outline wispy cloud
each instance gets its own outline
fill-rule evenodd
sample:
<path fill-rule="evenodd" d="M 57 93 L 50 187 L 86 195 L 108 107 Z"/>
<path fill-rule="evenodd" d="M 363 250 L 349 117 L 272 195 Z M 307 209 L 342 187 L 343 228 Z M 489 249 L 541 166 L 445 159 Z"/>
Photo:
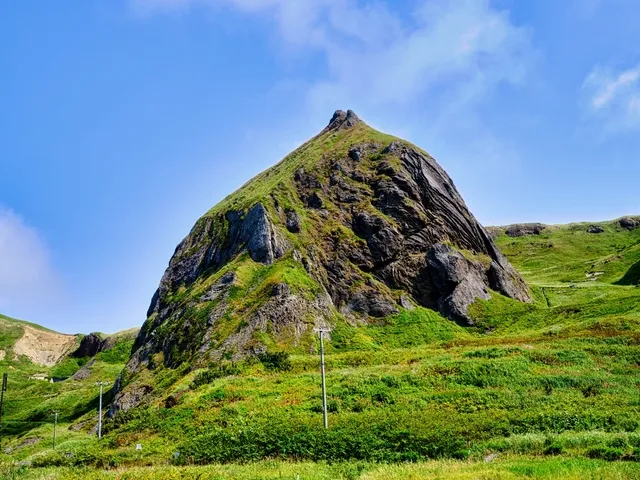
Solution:
<path fill-rule="evenodd" d="M 489 0 L 416 0 L 412 2 L 383 0 L 130 0 L 138 13 L 149 15 L 207 9 L 216 16 L 229 9 L 254 15 L 275 26 L 276 44 L 287 55 L 298 53 L 322 60 L 308 77 L 305 70 L 289 69 L 273 88 L 273 95 L 295 105 L 297 119 L 303 119 L 308 128 L 295 124 L 267 126 L 262 135 L 271 129 L 304 139 L 336 108 L 352 108 L 375 128 L 395 134 L 424 146 L 441 161 L 481 215 L 486 196 L 486 186 L 516 172 L 522 157 L 513 144 L 496 134 L 482 117 L 492 98 L 506 88 L 523 86 L 532 81 L 537 52 L 533 45 L 531 28 L 515 24 L 508 11 L 498 8 Z M 278 135 L 273 131 L 260 155 L 275 159 L 277 155 L 264 154 L 273 149 L 273 141 Z M 468 169 L 470 160 L 477 158 L 493 168 Z M 509 108 L 498 104 L 498 109 Z"/>
<path fill-rule="evenodd" d="M 0 206 L 0 312 L 29 315 L 33 312 L 41 312 L 46 311 L 47 304 L 56 298 L 61 289 L 59 279 L 51 264 L 48 248 L 36 231 L 25 223 L 22 218 L 12 211 Z"/>
<path fill-rule="evenodd" d="M 410 105 L 426 95 L 435 103 L 457 104 L 463 107 L 480 99 L 489 91 L 501 83 L 518 83 L 524 79 L 532 56 L 529 31 L 512 23 L 507 12 L 494 9 L 488 0 L 463 0 L 421 1 L 408 17 L 395 10 L 395 2 L 334 0 L 132 0 L 136 11 L 148 14 L 183 10 L 196 7 L 233 8 L 251 14 L 265 15 L 275 20 L 280 36 L 289 46 L 313 48 L 323 54 L 326 61 L 326 72 L 321 79 L 313 79 L 307 86 L 307 100 L 314 109 L 325 112 L 339 105 L 377 107 L 392 105 Z"/>
<path fill-rule="evenodd" d="M 617 71 L 608 67 L 598 66 L 594 67 L 585 80 L 582 87 L 587 118 L 593 127 L 600 128 L 605 135 L 625 132 L 640 129 L 640 64 L 632 68 Z"/>

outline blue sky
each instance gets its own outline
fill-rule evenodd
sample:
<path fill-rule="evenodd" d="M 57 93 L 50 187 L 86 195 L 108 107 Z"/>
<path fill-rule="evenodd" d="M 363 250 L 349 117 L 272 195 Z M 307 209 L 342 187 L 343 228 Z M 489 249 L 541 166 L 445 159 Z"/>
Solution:
<path fill-rule="evenodd" d="M 274 163 L 325 125 L 334 110 L 352 108 L 373 127 L 411 140 L 432 153 L 450 174 L 475 215 L 486 225 L 530 221 L 553 223 L 610 219 L 640 211 L 637 183 L 640 176 L 640 51 L 637 47 L 640 3 L 630 0 L 536 0 L 406 0 L 71 0 L 64 2 L 20 1 L 0 5 L 0 312 L 66 332 L 114 331 L 142 324 L 148 303 L 175 247 L 202 213 L 258 172 Z"/>

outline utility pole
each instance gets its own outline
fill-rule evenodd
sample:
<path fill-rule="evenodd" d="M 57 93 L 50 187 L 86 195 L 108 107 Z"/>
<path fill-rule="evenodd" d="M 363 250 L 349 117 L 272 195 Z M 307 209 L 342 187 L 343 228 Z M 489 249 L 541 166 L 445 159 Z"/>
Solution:
<path fill-rule="evenodd" d="M 327 410 L 326 387 L 325 370 L 324 347 L 323 341 L 324 339 L 324 333 L 332 331 L 330 329 L 320 328 L 316 330 L 319 332 L 320 344 L 321 367 L 322 387 L 323 412 L 324 424 L 325 429 L 328 429 L 328 414 Z"/>
<path fill-rule="evenodd" d="M 2 387 L 0 391 L 0 422 L 1 424 L 3 409 L 4 396 L 6 389 L 7 391 L 7 384 L 8 374 L 4 372 L 3 376 Z"/>
<path fill-rule="evenodd" d="M 100 381 L 101 382 L 96 382 L 96 385 L 99 385 L 100 389 L 99 396 L 99 406 L 98 427 L 98 438 L 100 439 L 102 435 L 101 436 L 102 426 L 102 403 L 103 389 L 103 385 L 109 385 L 107 384 L 109 383 Z"/>
<path fill-rule="evenodd" d="M 53 449 L 57 448 L 56 447 L 56 430 L 57 426 L 58 412 L 54 412 L 54 420 L 53 439 Z"/>
<path fill-rule="evenodd" d="M 8 375 L 7 373 L 3 373 L 3 377 L 2 386 L 0 390 L 0 441 L 1 443 L 2 427 L 2 423 L 1 425 L 2 420 L 3 408 L 4 396 L 5 392 L 7 389 L 7 383 Z"/>

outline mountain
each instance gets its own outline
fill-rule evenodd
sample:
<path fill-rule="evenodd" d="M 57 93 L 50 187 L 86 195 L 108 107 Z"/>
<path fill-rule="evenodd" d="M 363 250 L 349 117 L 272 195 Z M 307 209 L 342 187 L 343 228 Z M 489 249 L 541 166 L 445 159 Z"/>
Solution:
<path fill-rule="evenodd" d="M 336 111 L 326 128 L 276 165 L 254 178 L 199 219 L 187 237 L 179 244 L 153 298 L 146 321 L 134 345 L 134 352 L 124 379 L 159 364 L 173 368 L 186 361 L 193 365 L 202 365 L 225 358 L 237 359 L 271 350 L 310 351 L 314 327 L 369 324 L 417 305 L 432 309 L 463 325 L 474 324 L 466 310 L 477 298 L 490 299 L 492 291 L 523 302 L 531 301 L 527 286 L 466 207 L 450 178 L 431 156 L 407 142 L 373 130 L 351 112 Z M 141 389 L 119 395 L 114 408 L 130 408 L 146 391 Z"/>
<path fill-rule="evenodd" d="M 10 373 L 1 428 L 0 477 L 20 474 L 5 465 L 28 464 L 55 478 L 90 478 L 104 474 L 93 469 L 116 468 L 119 475 L 149 478 L 172 476 L 350 478 L 377 478 L 374 469 L 403 469 L 404 477 L 431 478 L 443 465 L 423 462 L 441 458 L 456 473 L 495 477 L 499 469 L 547 478 L 583 477 L 607 471 L 603 478 L 637 478 L 639 473 L 640 458 L 640 408 L 637 395 L 637 371 L 640 364 L 640 217 L 624 217 L 613 221 L 564 225 L 524 224 L 482 228 L 465 207 L 449 178 L 428 154 L 406 142 L 372 130 L 351 112 L 337 112 L 325 130 L 206 213 L 178 246 L 154 296 L 143 329 L 107 338 L 103 335 L 65 336 L 40 327 L 10 320 L 0 323 L 0 370 Z M 23 337 L 45 338 L 47 332 L 65 352 L 53 367 L 38 365 L 24 355 L 15 355 L 14 345 Z M 316 325 L 332 328 L 324 343 L 329 429 L 324 429 Z M 106 381 L 102 440 L 97 440 L 98 381 Z M 54 384 L 28 376 L 40 374 L 67 379 Z M 58 412 L 56 449 L 52 448 L 54 412 Z M 178 467 L 186 464 L 217 464 L 209 467 Z M 386 470 L 379 478 L 397 478 Z"/>

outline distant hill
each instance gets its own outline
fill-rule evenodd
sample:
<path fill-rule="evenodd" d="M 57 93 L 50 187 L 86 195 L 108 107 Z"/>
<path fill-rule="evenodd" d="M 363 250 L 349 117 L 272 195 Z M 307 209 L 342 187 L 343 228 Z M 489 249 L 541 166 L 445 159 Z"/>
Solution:
<path fill-rule="evenodd" d="M 579 283 L 589 281 L 622 285 L 637 285 L 640 280 L 640 217 L 623 217 L 617 220 L 595 223 L 576 223 L 564 225 L 525 224 L 488 228 L 496 243 L 529 282 L 538 283 L 552 282 L 571 283 Z"/>

